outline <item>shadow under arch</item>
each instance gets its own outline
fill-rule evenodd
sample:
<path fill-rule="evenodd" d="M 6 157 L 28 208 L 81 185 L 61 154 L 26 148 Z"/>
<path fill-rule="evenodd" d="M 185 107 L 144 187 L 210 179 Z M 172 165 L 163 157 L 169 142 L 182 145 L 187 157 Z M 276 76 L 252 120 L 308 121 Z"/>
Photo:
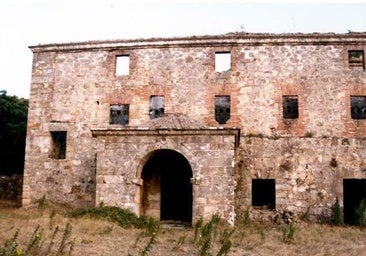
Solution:
<path fill-rule="evenodd" d="M 141 195 L 141 214 L 145 216 L 149 216 L 157 218 L 163 221 L 176 221 L 188 223 L 192 223 L 192 188 L 191 179 L 193 174 L 191 167 L 187 159 L 180 153 L 174 150 L 166 149 L 160 149 L 154 151 L 147 155 L 147 159 L 141 171 L 141 177 L 143 181 Z"/>

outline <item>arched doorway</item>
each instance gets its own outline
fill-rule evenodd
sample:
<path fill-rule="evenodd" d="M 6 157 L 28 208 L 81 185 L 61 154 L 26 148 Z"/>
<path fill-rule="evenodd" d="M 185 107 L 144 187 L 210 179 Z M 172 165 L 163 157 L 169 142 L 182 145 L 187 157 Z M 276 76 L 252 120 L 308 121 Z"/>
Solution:
<path fill-rule="evenodd" d="M 192 170 L 190 165 L 186 158 L 181 154 L 173 150 L 163 149 L 154 151 L 144 166 L 141 175 L 143 180 L 142 203 L 142 214 L 160 218 L 161 221 L 177 221 L 192 223 L 192 185 L 190 181 L 192 174 Z"/>

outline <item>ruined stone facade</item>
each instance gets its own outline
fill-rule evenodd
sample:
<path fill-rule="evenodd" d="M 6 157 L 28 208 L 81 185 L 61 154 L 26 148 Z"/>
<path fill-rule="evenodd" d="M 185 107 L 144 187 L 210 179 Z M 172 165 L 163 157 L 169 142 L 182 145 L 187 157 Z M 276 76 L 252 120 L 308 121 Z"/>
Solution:
<path fill-rule="evenodd" d="M 249 207 L 252 213 L 258 211 L 289 211 L 299 214 L 307 212 L 312 216 L 327 216 L 337 196 L 344 207 L 345 218 L 352 222 L 352 212 L 366 194 L 366 76 L 365 67 L 366 33 L 334 34 L 257 34 L 235 33 L 223 35 L 181 38 L 105 41 L 31 46 L 33 61 L 23 192 L 23 206 L 29 205 L 45 195 L 48 199 L 76 207 L 92 207 L 102 203 L 127 208 L 139 215 L 150 215 L 162 220 L 175 220 L 191 222 L 202 216 L 206 218 L 217 212 L 230 222 Z"/>

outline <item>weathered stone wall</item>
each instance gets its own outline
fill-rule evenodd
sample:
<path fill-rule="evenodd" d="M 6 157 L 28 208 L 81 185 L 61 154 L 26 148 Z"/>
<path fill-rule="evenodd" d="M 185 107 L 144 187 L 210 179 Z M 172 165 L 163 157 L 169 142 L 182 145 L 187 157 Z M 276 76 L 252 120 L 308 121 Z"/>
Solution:
<path fill-rule="evenodd" d="M 366 73 L 363 68 L 349 68 L 348 50 L 366 50 L 365 34 L 349 34 L 342 35 L 326 34 L 312 35 L 254 35 L 242 34 L 174 39 L 160 39 L 115 41 L 36 46 L 31 47 L 34 54 L 28 124 L 23 193 L 23 205 L 28 205 L 45 195 L 49 199 L 77 207 L 95 206 L 100 200 L 100 192 L 107 193 L 114 184 L 127 182 L 122 176 L 106 178 L 109 188 L 96 189 L 97 165 L 116 156 L 110 149 L 103 153 L 101 144 L 92 135 L 91 129 L 95 127 L 113 129 L 119 125 L 109 125 L 110 104 L 129 104 L 129 123 L 126 127 L 146 127 L 150 121 L 149 112 L 150 95 L 165 96 L 165 114 L 181 114 L 198 121 L 206 127 L 240 128 L 242 137 L 234 162 L 237 169 L 239 185 L 236 191 L 236 207 L 240 209 L 251 204 L 250 179 L 256 175 L 276 178 L 277 207 L 302 211 L 311 205 L 315 214 L 328 207 L 336 195 L 342 195 L 338 177 L 363 177 L 355 166 L 361 166 L 363 153 L 363 138 L 366 134 L 366 121 L 352 119 L 350 113 L 350 95 L 366 95 Z M 52 131 L 67 131 L 66 159 L 50 159 Z M 221 126 L 216 122 L 214 101 L 216 95 L 230 95 L 230 120 Z M 297 95 L 299 100 L 299 119 L 284 120 L 282 116 L 282 95 Z M 215 72 L 215 52 L 231 52 L 231 69 L 226 72 Z M 123 165 L 123 173 L 129 170 L 136 172 L 138 159 L 147 155 L 150 151 L 139 141 L 132 160 Z M 111 199 L 110 203 L 117 203 L 133 209 L 135 184 L 114 189 L 120 193 L 127 193 L 126 201 Z M 115 76 L 116 60 L 117 55 L 130 55 L 129 76 Z M 201 158 L 187 157 L 195 174 L 201 167 L 197 161 L 203 161 L 207 155 L 205 143 L 196 142 L 195 146 L 200 149 Z M 109 138 L 109 145 L 125 152 L 131 152 L 133 145 L 125 142 L 131 138 Z M 214 202 L 218 205 L 210 210 L 203 206 L 208 200 L 195 197 L 205 210 L 196 208 L 197 213 L 207 214 L 217 209 L 226 213 L 221 207 L 226 201 Z M 125 158 L 130 159 L 132 153 L 128 153 L 112 162 L 117 165 Z M 339 164 L 335 167 L 329 167 L 328 163 L 334 158 Z M 162 136 L 155 136 L 155 144 L 163 143 Z M 179 145 L 167 145 L 180 152 L 184 151 Z M 147 138 L 147 145 L 154 143 L 152 138 Z M 226 188 L 232 192 L 233 182 Z M 314 138 L 302 138 L 306 133 Z M 341 144 L 348 139 L 349 145 Z M 324 184 L 316 183 L 325 180 Z"/>
<path fill-rule="evenodd" d="M 183 133 L 164 131 L 149 133 L 143 130 L 137 130 L 132 132 L 114 131 L 95 131 L 98 138 L 96 188 L 96 204 L 115 205 L 129 209 L 139 215 L 141 214 L 142 195 L 141 191 L 143 182 L 141 172 L 146 162 L 154 151 L 162 149 L 169 149 L 174 150 L 183 155 L 190 163 L 193 173 L 192 181 L 193 187 L 193 219 L 196 220 L 201 216 L 207 219 L 214 213 L 218 213 L 224 218 L 233 223 L 235 217 L 234 200 L 235 196 L 234 192 L 236 185 L 234 169 L 235 143 L 235 135 L 228 133 L 220 134 L 210 131 L 196 133 L 190 132 Z M 160 218 L 158 211 L 154 217 Z"/>
<path fill-rule="evenodd" d="M 300 215 L 306 212 L 313 216 L 329 216 L 332 205 L 338 196 L 341 205 L 343 205 L 343 178 L 366 179 L 366 150 L 366 140 L 357 138 L 340 138 L 336 137 L 322 138 L 268 138 L 242 137 L 240 149 L 237 153 L 237 166 L 236 170 L 238 185 L 236 192 L 236 208 L 238 212 L 245 210 L 247 206 L 251 205 L 251 193 L 252 179 L 275 179 L 276 185 L 276 210 L 293 212 Z"/>

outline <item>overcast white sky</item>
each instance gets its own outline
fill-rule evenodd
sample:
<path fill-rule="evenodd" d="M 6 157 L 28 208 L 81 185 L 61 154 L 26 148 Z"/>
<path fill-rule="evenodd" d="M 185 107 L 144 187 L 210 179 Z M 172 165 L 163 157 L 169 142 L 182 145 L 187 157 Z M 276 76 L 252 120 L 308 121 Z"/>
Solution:
<path fill-rule="evenodd" d="M 299 2 L 289 1 L 280 2 L 274 1 L 264 1 L 253 3 L 242 1 L 227 3 L 223 1 L 187 1 L 183 2 L 169 1 L 157 3 L 150 1 L 133 1 L 134 4 L 117 0 L 100 0 L 48 1 L 30 0 L 26 1 L 16 0 L 8 1 L 0 0 L 0 90 L 7 90 L 8 95 L 16 95 L 20 97 L 29 98 L 31 71 L 32 54 L 27 46 L 40 44 L 95 40 L 122 39 L 220 34 L 237 31 L 256 32 L 284 33 L 303 32 L 329 32 L 346 33 L 350 30 L 357 32 L 366 31 L 366 3 L 362 1 L 324 1 L 320 4 L 316 1 Z"/>

